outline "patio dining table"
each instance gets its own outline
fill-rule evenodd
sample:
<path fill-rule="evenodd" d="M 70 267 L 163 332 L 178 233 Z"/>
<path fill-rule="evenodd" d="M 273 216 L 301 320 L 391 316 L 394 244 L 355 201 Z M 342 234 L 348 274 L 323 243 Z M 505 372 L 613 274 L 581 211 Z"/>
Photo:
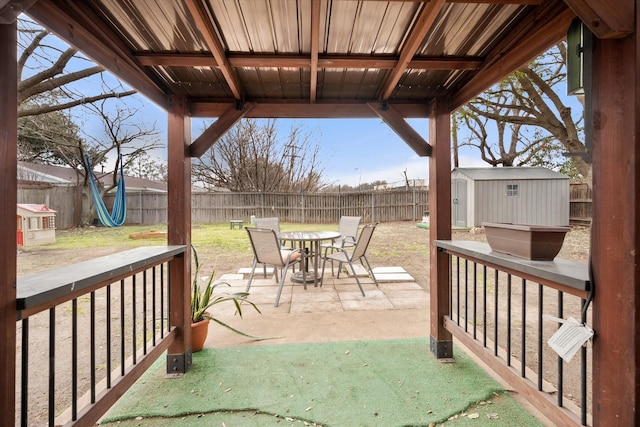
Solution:
<path fill-rule="evenodd" d="M 278 233 L 278 238 L 282 241 L 286 241 L 297 242 L 297 246 L 301 248 L 304 257 L 303 264 L 304 272 L 299 272 L 291 276 L 292 280 L 297 282 L 312 283 L 316 286 L 318 285 L 318 277 L 320 253 L 320 243 L 324 241 L 335 240 L 341 237 L 340 233 L 333 231 L 287 231 Z M 310 258 L 313 263 L 313 271 L 309 271 L 309 262 Z"/>

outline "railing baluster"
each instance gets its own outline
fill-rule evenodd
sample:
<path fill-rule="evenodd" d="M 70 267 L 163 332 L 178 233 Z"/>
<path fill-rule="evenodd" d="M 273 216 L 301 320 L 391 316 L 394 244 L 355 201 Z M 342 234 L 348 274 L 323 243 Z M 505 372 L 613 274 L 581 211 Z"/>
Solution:
<path fill-rule="evenodd" d="M 498 289 L 499 289 L 498 285 L 499 273 L 497 269 L 495 269 L 494 280 L 494 287 L 495 291 L 494 296 L 494 356 L 498 356 L 498 347 L 499 335 L 498 337 L 499 330 L 498 326 L 499 320 L 499 315 L 498 317 L 499 309 L 498 302 L 499 304 L 498 296 L 499 294 Z"/>
<path fill-rule="evenodd" d="M 90 385 L 90 393 L 91 403 L 96 403 L 96 339 L 95 304 L 95 291 L 90 292 Z"/>
<path fill-rule="evenodd" d="M 137 333 L 136 324 L 137 319 L 136 316 L 136 275 L 132 275 L 132 333 L 131 331 L 132 336 L 132 351 L 133 365 L 137 364 L 137 359 L 136 355 L 137 351 L 136 334 Z"/>
<path fill-rule="evenodd" d="M 171 285 L 170 281 L 171 273 L 171 264 L 168 264 L 167 280 L 166 297 L 167 305 L 166 310 L 167 328 L 167 332 L 169 332 L 171 328 L 170 316 L 170 312 L 171 290 Z"/>
<path fill-rule="evenodd" d="M 468 330 L 468 325 L 469 321 L 468 316 L 468 263 L 466 259 L 464 261 L 464 329 L 466 333 Z"/>
<path fill-rule="evenodd" d="M 477 264 L 475 261 L 473 264 L 473 322 L 473 338 L 476 339 L 477 337 Z"/>
<path fill-rule="evenodd" d="M 507 366 L 511 366 L 511 323 L 512 309 L 511 305 L 512 293 L 512 275 L 507 273 L 507 338 L 506 349 L 507 353 L 506 357 L 507 361 Z"/>
<path fill-rule="evenodd" d="M 526 300 L 526 279 L 522 278 L 522 321 L 521 344 L 521 377 L 524 378 L 526 377 Z"/>
<path fill-rule="evenodd" d="M 21 366 L 21 427 L 27 427 L 28 423 L 28 391 L 29 357 L 29 318 L 22 319 L 22 343 Z"/>
<path fill-rule="evenodd" d="M 537 380 L 538 390 L 541 391 L 543 390 L 543 312 L 544 306 L 543 291 L 544 287 L 540 284 L 538 284 L 538 298 L 539 302 L 538 317 L 538 370 Z"/>
<path fill-rule="evenodd" d="M 153 330 L 152 337 L 152 342 L 154 347 L 156 344 L 156 265 L 152 269 L 152 332 Z"/>
<path fill-rule="evenodd" d="M 457 257 L 457 266 L 456 270 L 457 270 L 456 284 L 457 290 L 456 289 L 457 307 L 456 311 L 457 315 L 457 324 L 460 325 L 460 257 Z"/>
<path fill-rule="evenodd" d="M 78 333 L 77 314 L 77 299 L 74 298 L 71 302 L 72 306 L 72 377 L 72 420 L 77 420 L 77 408 L 78 398 L 77 383 L 78 361 L 78 352 L 77 337 Z"/>
<path fill-rule="evenodd" d="M 111 371 L 112 367 L 111 360 L 111 284 L 106 287 L 106 317 L 105 321 L 106 329 L 106 385 L 107 389 L 111 388 Z"/>
<path fill-rule="evenodd" d="M 147 269 L 143 273 L 143 310 L 142 308 L 143 314 L 143 354 L 146 355 L 147 353 Z"/>
<path fill-rule="evenodd" d="M 557 384 L 558 392 L 557 404 L 559 407 L 563 407 L 563 392 L 564 394 L 563 385 L 563 361 L 561 357 L 557 355 L 558 377 L 558 386 Z M 563 300 L 563 292 L 558 290 L 558 318 L 562 319 L 564 315 Z M 558 329 L 559 327 L 562 325 L 558 325 Z"/>
<path fill-rule="evenodd" d="M 453 320 L 453 297 L 454 299 L 453 292 L 453 256 L 449 254 L 449 319 Z"/>
<path fill-rule="evenodd" d="M 48 421 L 50 426 L 53 426 L 55 422 L 55 333 L 56 327 L 55 322 L 56 318 L 55 311 L 56 313 L 55 307 L 49 308 L 49 374 L 48 405 Z"/>
<path fill-rule="evenodd" d="M 160 267 L 160 320 L 160 324 L 161 338 L 164 338 L 164 312 L 165 314 L 164 307 L 165 303 L 164 294 L 164 265 L 166 264 L 161 264 Z M 168 320 L 167 322 L 168 326 L 169 324 Z M 168 314 L 168 309 L 167 312 Z"/>
<path fill-rule="evenodd" d="M 120 353 L 121 359 L 120 363 L 121 369 L 121 376 L 124 377 L 126 364 L 125 363 L 126 358 L 125 345 L 126 342 L 125 337 L 125 281 L 123 278 L 120 282 L 120 335 L 121 341 L 120 345 L 121 349 Z"/>
<path fill-rule="evenodd" d="M 587 411 L 588 407 L 587 402 L 587 348 L 583 345 L 581 349 L 581 417 L 581 421 L 583 425 L 587 425 Z M 586 310 L 584 310 L 585 305 L 587 302 L 583 298 L 581 301 L 581 313 L 582 311 L 581 322 L 585 325 L 587 320 L 586 315 Z"/>
<path fill-rule="evenodd" d="M 483 347 L 486 347 L 487 341 L 487 283 L 487 266 L 483 264 Z"/>

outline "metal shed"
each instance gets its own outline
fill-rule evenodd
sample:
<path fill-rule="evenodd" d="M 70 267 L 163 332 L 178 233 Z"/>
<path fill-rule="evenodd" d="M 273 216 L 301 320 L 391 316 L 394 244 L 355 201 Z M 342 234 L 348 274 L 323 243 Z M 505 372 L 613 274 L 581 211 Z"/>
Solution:
<path fill-rule="evenodd" d="M 479 227 L 482 222 L 490 222 L 558 226 L 569 226 L 569 177 L 543 167 L 502 167 L 500 168 L 455 168 L 452 172 L 452 226 Z"/>

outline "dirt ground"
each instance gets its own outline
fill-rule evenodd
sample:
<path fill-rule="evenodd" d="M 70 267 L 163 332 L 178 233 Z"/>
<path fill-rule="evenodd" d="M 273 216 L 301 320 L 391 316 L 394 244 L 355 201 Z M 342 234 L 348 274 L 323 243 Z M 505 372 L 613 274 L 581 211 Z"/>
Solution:
<path fill-rule="evenodd" d="M 414 222 L 381 223 L 377 228 L 372 240 L 368 255 L 371 265 L 402 266 L 427 292 L 429 283 L 429 266 L 428 245 L 429 233 L 427 229 L 417 227 Z M 44 248 L 30 248 L 18 251 L 18 277 L 117 252 L 128 248 L 122 247 L 103 247 L 77 250 L 63 249 L 52 249 Z M 226 252 L 222 254 L 215 248 L 199 248 L 199 256 L 205 265 L 215 266 L 216 276 L 228 273 L 236 273 L 237 268 L 251 266 L 252 253 L 248 247 L 246 251 Z M 567 235 L 559 257 L 587 263 L 589 250 L 589 229 L 585 227 L 574 227 Z M 30 350 L 42 348 L 42 352 L 46 354 L 47 329 L 44 325 L 48 321 L 47 316 L 42 316 L 40 327 L 36 321 L 30 328 L 32 336 Z M 472 234 L 467 230 L 453 231 L 453 240 L 463 240 L 486 241 L 485 234 Z M 59 310 L 56 320 L 59 330 L 69 327 L 70 307 Z M 29 381 L 42 382 L 33 386 L 46 391 L 47 375 L 32 375 Z M 64 363 L 65 355 L 61 354 L 59 363 L 62 376 L 70 370 L 69 363 Z M 67 395 L 69 385 L 61 381 L 56 386 L 59 394 Z M 80 301 L 81 309 L 88 311 L 88 299 Z M 67 399 L 61 399 L 59 411 L 63 409 Z M 45 396 L 36 395 L 29 398 L 37 401 Z M 38 361 L 31 361 L 35 365 L 33 370 L 38 371 Z M 511 302 L 518 309 L 519 299 Z M 59 341 L 66 341 L 70 339 L 64 336 Z M 80 359 L 86 359 L 86 354 L 81 354 Z M 43 410 L 35 405 L 34 411 Z M 80 345 L 80 349 L 88 347 Z M 87 377 L 80 381 L 88 381 Z"/>

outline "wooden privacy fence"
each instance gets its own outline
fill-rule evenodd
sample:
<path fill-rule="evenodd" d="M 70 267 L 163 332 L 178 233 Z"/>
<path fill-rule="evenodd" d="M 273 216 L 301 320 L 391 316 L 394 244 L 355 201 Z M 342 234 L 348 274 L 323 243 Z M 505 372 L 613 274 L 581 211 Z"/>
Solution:
<path fill-rule="evenodd" d="M 304 223 L 336 223 L 341 215 L 362 216 L 364 222 L 384 222 L 410 220 L 419 222 L 428 208 L 428 190 L 421 188 L 399 191 L 383 191 L 287 194 L 283 193 L 252 193 L 210 192 L 194 193 L 192 199 L 192 222 L 197 223 L 219 223 L 238 218 L 249 223 L 250 217 L 279 216 L 283 222 Z M 18 188 L 18 202 L 44 204 L 57 211 L 56 218 L 57 228 L 64 229 L 76 226 L 80 219 L 81 188 L 73 186 L 55 186 L 48 184 L 29 185 Z M 167 193 L 149 192 L 130 192 L 127 196 L 127 224 L 162 224 L 167 222 Z M 591 218 L 591 190 L 587 184 L 573 182 L 570 187 L 570 219 L 572 223 L 589 223 Z M 113 195 L 106 195 L 105 200 L 108 207 L 113 204 Z"/>
<path fill-rule="evenodd" d="M 192 193 L 192 223 L 220 223 L 235 219 L 243 220 L 249 223 L 251 216 L 262 217 L 278 216 L 282 222 L 305 223 L 336 223 L 341 215 L 362 216 L 362 222 L 383 222 L 409 220 L 420 220 L 423 214 L 428 208 L 428 190 L 415 190 L 408 191 L 329 193 L 300 193 L 296 194 L 278 193 L 233 193 L 229 192 L 219 193 L 210 192 Z M 127 202 L 127 224 L 146 224 L 167 223 L 167 197 L 165 193 L 128 193 Z M 108 206 L 113 202 L 113 196 L 106 196 L 105 201 Z"/>

